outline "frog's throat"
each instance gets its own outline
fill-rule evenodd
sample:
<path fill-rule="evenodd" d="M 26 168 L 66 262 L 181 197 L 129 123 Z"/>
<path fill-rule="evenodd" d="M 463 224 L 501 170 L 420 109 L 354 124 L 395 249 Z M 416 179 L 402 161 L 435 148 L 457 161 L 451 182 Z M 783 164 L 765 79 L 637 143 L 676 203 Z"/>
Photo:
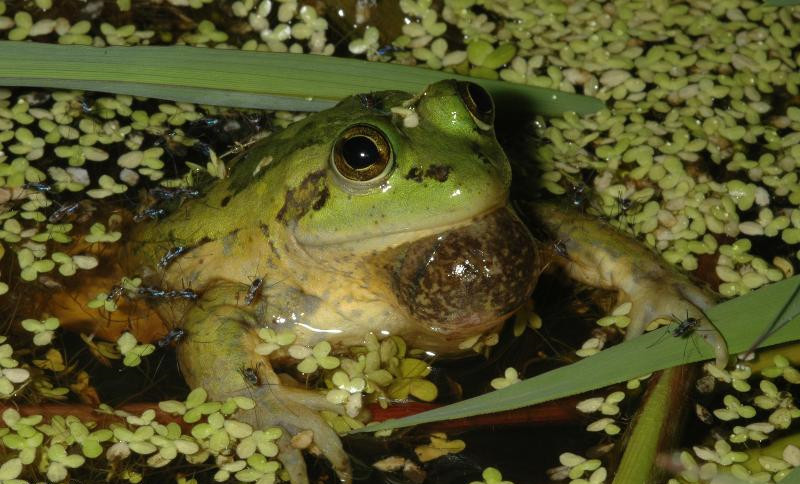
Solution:
<path fill-rule="evenodd" d="M 449 223 L 438 223 L 429 227 L 399 230 L 392 232 L 387 232 L 368 237 L 363 237 L 351 240 L 332 242 L 310 242 L 298 236 L 296 222 L 287 223 L 287 231 L 299 248 L 311 251 L 322 249 L 343 251 L 352 254 L 372 254 L 386 250 L 391 250 L 426 238 L 471 225 L 490 214 L 502 209 L 508 205 L 508 197 L 504 196 L 494 203 L 490 204 L 485 209 Z"/>
<path fill-rule="evenodd" d="M 406 244 L 398 249 L 389 269 L 393 287 L 399 301 L 414 319 L 418 320 L 434 333 L 450 338 L 468 337 L 491 329 L 520 307 L 531 294 L 539 272 L 539 258 L 533 237 L 510 207 L 503 207 L 474 220 L 471 224 Z"/>

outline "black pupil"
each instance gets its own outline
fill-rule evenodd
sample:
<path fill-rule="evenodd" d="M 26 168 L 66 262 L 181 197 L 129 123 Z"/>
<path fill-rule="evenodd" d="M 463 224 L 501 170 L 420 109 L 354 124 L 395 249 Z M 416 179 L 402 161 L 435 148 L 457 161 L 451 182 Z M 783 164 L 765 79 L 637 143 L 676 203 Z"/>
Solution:
<path fill-rule="evenodd" d="M 380 154 L 378 149 L 374 142 L 369 138 L 364 136 L 354 136 L 344 141 L 342 145 L 342 155 L 345 161 L 355 170 L 364 169 L 369 167 L 374 164 L 379 160 Z"/>
<path fill-rule="evenodd" d="M 493 107 L 493 105 L 491 97 L 486 90 L 474 83 L 469 83 L 467 89 L 470 96 L 475 104 L 476 110 L 481 114 L 491 114 Z"/>

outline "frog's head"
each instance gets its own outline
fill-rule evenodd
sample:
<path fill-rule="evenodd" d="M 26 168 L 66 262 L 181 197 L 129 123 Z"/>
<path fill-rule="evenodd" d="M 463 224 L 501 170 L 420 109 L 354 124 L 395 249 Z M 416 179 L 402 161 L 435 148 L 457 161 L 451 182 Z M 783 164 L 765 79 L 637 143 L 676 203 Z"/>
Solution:
<path fill-rule="evenodd" d="M 508 206 L 511 172 L 508 160 L 493 134 L 494 106 L 491 96 L 475 83 L 446 80 L 431 85 L 416 96 L 393 91 L 354 96 L 285 130 L 284 135 L 291 152 L 276 154 L 282 166 L 270 171 L 281 175 L 269 178 L 285 184 L 285 191 L 272 189 L 272 193 L 282 194 L 273 215 L 284 224 L 298 244 L 313 254 L 341 254 L 383 262 L 397 299 L 411 317 L 436 332 L 463 336 L 467 327 L 481 332 L 518 307 L 531 292 L 537 261 L 532 237 Z M 297 147 L 296 139 L 318 140 Z"/>

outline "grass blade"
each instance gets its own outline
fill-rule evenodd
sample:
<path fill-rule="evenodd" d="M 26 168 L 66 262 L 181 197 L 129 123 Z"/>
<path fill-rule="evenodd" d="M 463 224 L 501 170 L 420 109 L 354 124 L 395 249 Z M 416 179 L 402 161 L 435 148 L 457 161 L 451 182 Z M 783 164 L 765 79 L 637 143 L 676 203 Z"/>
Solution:
<path fill-rule="evenodd" d="M 779 7 L 791 6 L 800 5 L 800 0 L 766 0 L 764 5 Z"/>
<path fill-rule="evenodd" d="M 567 110 L 585 114 L 600 110 L 604 104 L 595 98 L 500 81 L 476 79 L 433 70 L 386 63 L 369 62 L 353 59 L 313 55 L 253 52 L 180 46 L 156 47 L 103 47 L 73 46 L 26 42 L 0 41 L 0 85 L 79 89 L 144 96 L 178 101 L 252 108 L 316 111 L 333 106 L 338 100 L 353 94 L 384 90 L 420 91 L 427 85 L 440 79 L 457 78 L 477 82 L 494 95 L 499 103 L 513 100 L 513 110 L 550 115 L 557 115 Z"/>
<path fill-rule="evenodd" d="M 520 408 L 531 405 L 604 387 L 677 365 L 713 358 L 712 349 L 699 340 L 696 346 L 682 338 L 662 337 L 664 328 L 612 347 L 595 355 L 570 365 L 537 376 L 503 389 L 412 416 L 368 426 L 355 432 L 396 428 Z M 800 282 L 800 275 L 768 286 L 746 295 L 720 304 L 706 312 L 726 338 L 731 353 L 744 352 L 759 337 L 764 329 L 774 325 L 778 329 L 762 343 L 761 347 L 800 339 L 800 298 L 792 298 Z M 789 298 L 792 299 L 783 315 L 775 322 Z"/>

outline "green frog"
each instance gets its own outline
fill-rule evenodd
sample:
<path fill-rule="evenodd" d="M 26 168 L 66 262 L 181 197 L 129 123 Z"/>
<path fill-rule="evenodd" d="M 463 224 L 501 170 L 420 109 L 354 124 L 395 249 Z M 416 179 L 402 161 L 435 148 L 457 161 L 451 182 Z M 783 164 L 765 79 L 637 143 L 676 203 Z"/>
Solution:
<path fill-rule="evenodd" d="M 317 393 L 306 390 L 280 372 L 288 357 L 283 349 L 267 356 L 256 353 L 259 328 L 290 329 L 297 335 L 296 344 L 313 345 L 325 339 L 335 348 L 361 344 L 365 334 L 400 335 L 411 345 L 445 357 L 463 352 L 461 343 L 474 336 L 495 331 L 529 298 L 542 269 L 558 266 L 580 282 L 618 291 L 620 300 L 633 303 L 627 337 L 637 336 L 654 318 L 688 314 L 709 330 L 701 335 L 715 347 L 721 366 L 728 357 L 723 340 L 702 314 L 716 299 L 633 239 L 580 212 L 548 201 L 524 207 L 523 212 L 550 241 L 537 241 L 508 202 L 512 169 L 492 130 L 496 111 L 491 96 L 478 84 L 449 80 L 432 84 L 416 95 L 393 91 L 354 96 L 255 143 L 233 163 L 229 176 L 214 183 L 200 198 L 187 199 L 164 219 L 135 224 L 121 253 L 102 263 L 119 266 L 118 274 L 141 277 L 154 301 L 147 310 L 130 310 L 105 325 L 134 331 L 155 316 L 165 328 L 181 328 L 186 336 L 176 347 L 182 373 L 191 387 L 204 387 L 214 400 L 240 394 L 255 398 L 259 409 L 241 416 L 255 426 L 282 426 L 279 458 L 295 484 L 308 483 L 302 453 L 291 445 L 290 435 L 311 429 L 314 442 L 345 483 L 350 481 L 350 464 L 336 433 L 319 417 L 318 410 L 341 411 Z M 68 326 L 69 313 L 55 311 Z M 83 304 L 77 292 L 69 304 Z M 559 251 L 547 250 L 557 240 Z"/>

